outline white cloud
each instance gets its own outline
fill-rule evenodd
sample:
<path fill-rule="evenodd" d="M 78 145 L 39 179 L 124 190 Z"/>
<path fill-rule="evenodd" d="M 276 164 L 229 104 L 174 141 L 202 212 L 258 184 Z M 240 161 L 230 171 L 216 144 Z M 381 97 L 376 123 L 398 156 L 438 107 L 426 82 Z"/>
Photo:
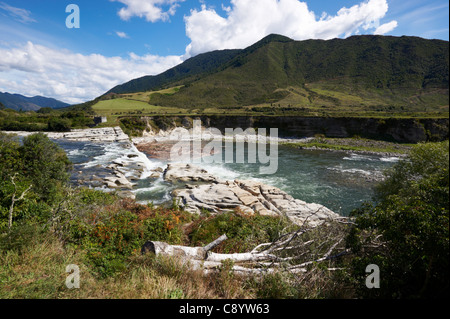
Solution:
<path fill-rule="evenodd" d="M 116 30 L 116 34 L 118 37 L 126 39 L 130 37 L 124 32 L 118 31 L 117 32 Z"/>
<path fill-rule="evenodd" d="M 395 29 L 398 25 L 397 21 L 393 20 L 393 21 L 384 24 L 378 27 L 374 32 L 375 35 L 383 35 L 390 32 Z"/>
<path fill-rule="evenodd" d="M 121 8 L 118 14 L 122 20 L 126 21 L 135 16 L 142 18 L 145 18 L 149 22 L 156 22 L 160 20 L 167 21 L 169 17 L 174 15 L 178 6 L 180 2 L 184 2 L 186 0 L 110 0 L 112 1 L 116 1 L 124 4 L 126 7 Z M 165 12 L 164 7 L 168 8 Z"/>
<path fill-rule="evenodd" d="M 318 16 L 308 8 L 307 3 L 297 0 L 258 0 L 255 6 L 255 0 L 232 0 L 229 7 L 222 6 L 222 16 L 212 9 L 203 4 L 200 10 L 191 10 L 190 15 L 185 17 L 186 33 L 192 42 L 186 47 L 186 56 L 163 56 L 149 55 L 141 56 L 131 53 L 126 57 L 106 57 L 98 54 L 84 55 L 46 45 L 37 45 L 30 41 L 23 45 L 0 47 L 0 90 L 27 95 L 41 95 L 55 98 L 71 103 L 77 103 L 97 97 L 117 85 L 142 76 L 158 74 L 182 62 L 185 58 L 213 50 L 222 49 L 245 48 L 271 33 L 283 34 L 296 40 L 313 39 L 328 39 L 366 33 L 385 34 L 393 30 L 397 25 L 397 20 L 380 25 L 381 19 L 386 15 L 388 8 L 387 0 L 366 0 L 349 8 L 342 8 L 336 14 L 322 13 Z M 118 13 L 122 19 L 127 20 L 134 16 L 145 18 L 148 22 L 164 21 L 174 14 L 178 4 L 185 0 L 110 0 L 120 2 L 126 5 Z M 15 13 L 17 18 L 30 22 L 34 21 L 25 9 L 16 10 L 0 1 L 0 9 Z M 127 33 L 117 31 L 116 35 L 122 38 L 128 37 Z"/>
<path fill-rule="evenodd" d="M 0 2 L 0 9 L 4 11 L 10 16 L 16 20 L 20 22 L 25 23 L 35 22 L 37 21 L 32 18 L 31 17 L 31 12 L 28 10 L 11 6 L 6 3 L 2 2 Z"/>
<path fill-rule="evenodd" d="M 117 85 L 142 76 L 159 74 L 183 61 L 181 56 L 168 56 L 164 57 L 152 55 L 139 56 L 131 52 L 127 58 L 117 57 L 106 57 L 98 54 L 84 55 L 75 53 L 65 50 L 52 49 L 45 46 L 28 43 L 20 47 L 10 48 L 0 48 L 0 91 L 23 94 L 28 96 L 33 95 L 39 95 L 51 97 L 70 103 L 78 103 L 95 98 Z"/>
<path fill-rule="evenodd" d="M 285 35 L 295 40 L 316 39 L 327 39 L 358 34 L 363 30 L 376 29 L 380 21 L 386 14 L 388 10 L 387 0 L 367 0 L 349 8 L 342 8 L 334 15 L 322 13 L 321 17 L 317 18 L 314 12 L 309 10 L 306 2 L 302 2 L 298 0 L 259 0 L 256 6 L 254 0 L 231 0 L 231 6 L 225 9 L 227 16 L 222 18 L 215 10 L 202 5 L 201 10 L 191 10 L 190 15 L 185 17 L 186 29 L 187 36 L 192 40 L 186 49 L 186 56 L 193 56 L 203 52 L 220 49 L 245 48 L 269 34 L 273 33 Z M 393 21 L 388 26 L 393 27 Z"/>

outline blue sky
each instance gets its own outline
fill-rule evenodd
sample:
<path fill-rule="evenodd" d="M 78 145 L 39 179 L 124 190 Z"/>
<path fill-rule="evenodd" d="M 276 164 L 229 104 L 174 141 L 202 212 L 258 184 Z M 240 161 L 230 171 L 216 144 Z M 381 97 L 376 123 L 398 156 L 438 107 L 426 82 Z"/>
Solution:
<path fill-rule="evenodd" d="M 343 38 L 357 34 L 407 35 L 435 39 L 449 40 L 449 2 L 441 0 L 240 0 L 64 0 L 0 0 L 0 91 L 24 94 L 28 96 L 37 95 L 49 96 L 71 103 L 81 102 L 97 97 L 114 86 L 140 76 L 159 73 L 197 54 L 217 49 L 244 48 L 271 33 L 279 33 L 297 40 Z M 80 7 L 80 28 L 66 28 L 66 6 L 72 3 Z"/>

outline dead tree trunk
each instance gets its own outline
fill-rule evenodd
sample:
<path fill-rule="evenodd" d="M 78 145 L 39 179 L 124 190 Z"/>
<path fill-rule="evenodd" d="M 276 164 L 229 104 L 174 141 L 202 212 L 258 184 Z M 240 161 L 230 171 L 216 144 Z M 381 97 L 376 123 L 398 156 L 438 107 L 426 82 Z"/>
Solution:
<path fill-rule="evenodd" d="M 188 264 L 194 270 L 202 270 L 206 274 L 219 271 L 223 266 L 223 262 L 228 260 L 233 262 L 232 271 L 237 274 L 250 275 L 268 273 L 272 273 L 282 269 L 286 270 L 292 273 L 303 273 L 307 271 L 307 267 L 316 262 L 320 262 L 333 259 L 349 252 L 343 247 L 339 247 L 343 240 L 342 236 L 335 237 L 314 239 L 306 241 L 299 241 L 298 238 L 303 234 L 321 225 L 302 229 L 295 232 L 284 235 L 274 242 L 260 244 L 250 252 L 230 254 L 222 254 L 210 252 L 212 249 L 227 239 L 226 234 L 204 247 L 190 247 L 171 245 L 166 243 L 149 241 L 142 246 L 141 253 L 144 254 L 150 251 L 156 255 L 162 255 L 179 257 L 183 263 Z M 308 254 L 312 245 L 322 248 L 322 254 L 318 251 L 314 255 Z M 324 241 L 318 243 L 319 239 Z M 331 271 L 336 268 L 330 268 Z"/>
<path fill-rule="evenodd" d="M 224 241 L 228 239 L 226 235 L 221 236 L 221 237 L 204 247 L 189 247 L 174 245 L 170 245 L 164 242 L 150 241 L 146 242 L 141 249 L 141 253 L 143 254 L 151 252 L 157 255 L 161 254 L 163 255 L 176 256 L 189 259 L 201 260 L 205 260 L 209 251 L 213 249 L 217 246 Z"/>
<path fill-rule="evenodd" d="M 15 174 L 12 178 L 11 176 L 11 181 L 14 186 L 14 191 L 12 197 L 11 203 L 9 211 L 8 222 L 8 227 L 9 231 L 12 227 L 12 224 L 13 214 L 15 203 L 21 200 L 23 200 L 27 192 L 31 189 L 32 185 L 31 185 L 23 192 L 22 193 L 19 198 L 16 198 L 17 188 L 17 186 L 15 182 L 15 178 L 17 174 Z"/>

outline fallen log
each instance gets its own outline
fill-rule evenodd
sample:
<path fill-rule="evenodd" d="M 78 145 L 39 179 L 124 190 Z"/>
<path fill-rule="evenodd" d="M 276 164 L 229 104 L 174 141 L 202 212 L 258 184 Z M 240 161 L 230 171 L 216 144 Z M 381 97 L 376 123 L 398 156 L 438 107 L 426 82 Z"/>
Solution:
<path fill-rule="evenodd" d="M 175 256 L 183 258 L 187 258 L 199 260 L 205 260 L 209 251 L 213 249 L 219 245 L 224 241 L 228 239 L 227 235 L 223 235 L 217 239 L 204 247 L 190 247 L 174 245 L 170 245 L 166 243 L 162 242 L 154 241 L 149 241 L 144 244 L 141 249 L 141 253 L 145 254 L 149 252 L 153 253 L 157 255 L 163 254 L 161 255 Z"/>
<path fill-rule="evenodd" d="M 204 247 L 189 247 L 169 244 L 156 241 L 149 241 L 144 244 L 141 250 L 142 255 L 150 252 L 156 255 L 172 256 L 180 259 L 182 263 L 194 270 L 202 270 L 206 274 L 220 271 L 224 267 L 226 260 L 231 262 L 229 270 L 242 275 L 256 275 L 275 272 L 281 270 L 293 273 L 305 273 L 313 264 L 338 258 L 349 253 L 344 244 L 344 233 L 332 234 L 325 228 L 320 230 L 325 234 L 316 234 L 317 237 L 313 239 L 301 240 L 301 236 L 311 231 L 316 231 L 320 225 L 315 225 L 307 228 L 303 227 L 296 231 L 283 235 L 273 242 L 260 244 L 249 252 L 229 254 L 215 253 L 210 251 L 228 239 L 225 234 Z M 316 245 L 312 251 L 311 247 L 312 244 Z"/>

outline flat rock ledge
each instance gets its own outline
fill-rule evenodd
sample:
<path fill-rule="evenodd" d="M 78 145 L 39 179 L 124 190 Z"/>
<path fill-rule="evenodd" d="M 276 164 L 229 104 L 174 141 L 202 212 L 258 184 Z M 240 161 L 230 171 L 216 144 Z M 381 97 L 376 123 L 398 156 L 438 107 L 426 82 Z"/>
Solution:
<path fill-rule="evenodd" d="M 300 225 L 307 223 L 312 226 L 320 224 L 324 222 L 341 218 L 341 216 L 322 205 L 316 204 L 310 204 L 294 198 L 278 188 L 255 181 L 244 180 L 222 181 L 215 178 L 206 171 L 198 167 L 188 164 L 170 164 L 164 174 L 166 180 L 172 182 L 179 181 L 183 182 L 196 181 L 206 182 L 205 184 L 191 185 L 186 185 L 184 189 L 177 189 L 172 192 L 173 197 L 179 205 L 192 214 L 200 214 L 205 211 L 217 214 L 238 209 L 245 214 L 253 215 L 258 214 L 264 216 L 285 216 L 295 224 Z"/>
<path fill-rule="evenodd" d="M 164 172 L 163 176 L 166 181 L 174 183 L 178 181 L 181 182 L 208 182 L 217 183 L 218 179 L 217 178 L 200 167 L 194 165 L 188 164 L 168 164 L 166 169 Z"/>
<path fill-rule="evenodd" d="M 37 133 L 43 133 L 47 135 L 50 139 L 65 139 L 73 141 L 77 141 L 108 142 L 122 142 L 129 141 L 129 136 L 123 132 L 120 127 L 106 127 L 104 128 L 80 129 L 74 129 L 69 132 L 35 132 L 13 131 L 4 131 L 4 133 L 9 134 L 13 134 L 21 136 L 28 136 Z"/>

